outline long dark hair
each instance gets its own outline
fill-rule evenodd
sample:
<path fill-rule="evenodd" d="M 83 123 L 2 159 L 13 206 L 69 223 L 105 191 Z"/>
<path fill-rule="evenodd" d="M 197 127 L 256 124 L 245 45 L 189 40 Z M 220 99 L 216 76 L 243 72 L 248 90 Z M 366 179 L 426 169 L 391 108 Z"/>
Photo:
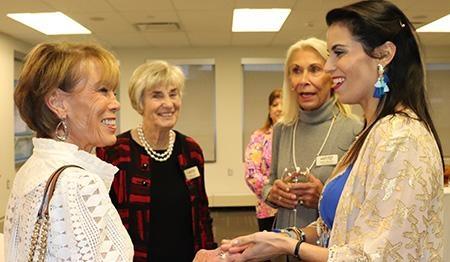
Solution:
<path fill-rule="evenodd" d="M 412 24 L 402 11 L 397 6 L 387 1 L 377 0 L 359 2 L 329 11 L 326 16 L 327 25 L 341 24 L 347 27 L 355 40 L 362 44 L 363 49 L 368 56 L 375 57 L 374 50 L 389 40 L 396 46 L 396 54 L 385 70 L 389 79 L 390 91 L 382 99 L 378 105 L 376 119 L 360 135 L 340 165 L 344 166 L 355 161 L 367 136 L 375 123 L 385 116 L 397 114 L 396 106 L 403 105 L 410 109 L 418 116 L 419 120 L 425 123 L 434 137 L 439 148 L 442 162 L 444 165 L 442 146 L 429 112 L 425 84 L 425 70 L 420 51 L 418 37 Z"/>
<path fill-rule="evenodd" d="M 268 105 L 269 110 L 267 118 L 263 127 L 261 127 L 261 129 L 263 132 L 267 132 L 274 123 L 270 116 L 270 108 L 273 103 L 277 98 L 281 98 L 281 89 L 279 88 L 275 88 L 270 94 L 268 100 Z"/>

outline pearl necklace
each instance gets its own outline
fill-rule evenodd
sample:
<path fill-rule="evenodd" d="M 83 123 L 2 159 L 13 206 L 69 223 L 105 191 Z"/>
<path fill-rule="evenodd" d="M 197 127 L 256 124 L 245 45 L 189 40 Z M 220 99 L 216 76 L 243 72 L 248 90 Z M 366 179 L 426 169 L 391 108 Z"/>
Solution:
<path fill-rule="evenodd" d="M 160 162 L 163 162 L 170 158 L 170 157 L 172 153 L 175 140 L 175 132 L 171 130 L 169 132 L 169 143 L 168 147 L 164 152 L 160 153 L 159 153 L 152 149 L 145 137 L 144 134 L 143 129 L 141 124 L 137 128 L 138 137 L 139 137 L 141 143 L 144 147 L 149 156 L 153 159 Z"/>

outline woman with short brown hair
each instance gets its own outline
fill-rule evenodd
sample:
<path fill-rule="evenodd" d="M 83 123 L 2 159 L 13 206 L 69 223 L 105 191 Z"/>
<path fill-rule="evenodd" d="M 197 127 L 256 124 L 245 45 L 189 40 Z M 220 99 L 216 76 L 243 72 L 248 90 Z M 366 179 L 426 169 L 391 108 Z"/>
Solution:
<path fill-rule="evenodd" d="M 61 43 L 46 43 L 37 45 L 28 55 L 14 95 L 15 102 L 23 119 L 36 134 L 33 140 L 34 149 L 32 155 L 17 172 L 9 200 L 4 224 L 6 261 L 93 261 L 131 261 L 133 256 L 133 245 L 108 195 L 112 180 L 117 168 L 99 159 L 90 153 L 94 147 L 113 144 L 116 140 L 116 113 L 120 107 L 114 93 L 118 84 L 119 71 L 117 62 L 113 55 L 106 50 L 96 45 Z M 69 165 L 73 165 L 63 171 L 57 180 L 53 196 L 49 202 L 48 237 L 33 230 L 41 204 L 44 198 L 44 189 L 49 178 L 57 169 Z M 30 251 L 36 240 L 42 250 L 34 253 Z"/>

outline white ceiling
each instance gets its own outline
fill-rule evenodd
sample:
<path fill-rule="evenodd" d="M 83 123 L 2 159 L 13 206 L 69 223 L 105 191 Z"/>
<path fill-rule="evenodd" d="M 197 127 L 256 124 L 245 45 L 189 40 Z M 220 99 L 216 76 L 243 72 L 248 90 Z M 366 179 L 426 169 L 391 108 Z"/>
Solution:
<path fill-rule="evenodd" d="M 326 28 L 324 20 L 326 12 L 332 8 L 353 2 L 346 0 L 0 0 L 0 31 L 13 37 L 31 44 L 35 44 L 43 41 L 62 40 L 72 41 L 93 40 L 112 48 L 135 47 L 205 47 L 228 46 L 287 46 L 302 38 L 313 36 L 324 38 Z M 51 11 L 60 11 L 74 19 L 92 31 L 93 35 L 75 36 L 47 36 L 6 17 L 6 13 L 25 12 L 48 12 Z M 251 8 L 291 8 L 292 11 L 279 33 L 231 33 L 232 13 L 234 8 Z M 450 0 L 393 0 L 418 27 L 450 13 Z M 180 26 L 180 30 L 176 31 L 156 32 L 139 32 L 133 24 L 148 22 L 177 22 Z M 450 33 L 421 33 L 420 36 L 423 43 L 428 46 L 450 46 Z"/>

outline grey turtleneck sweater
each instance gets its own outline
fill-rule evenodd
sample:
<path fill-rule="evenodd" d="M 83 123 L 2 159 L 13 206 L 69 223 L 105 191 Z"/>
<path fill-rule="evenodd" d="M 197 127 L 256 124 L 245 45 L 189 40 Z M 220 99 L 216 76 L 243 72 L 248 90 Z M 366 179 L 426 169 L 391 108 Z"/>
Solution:
<path fill-rule="evenodd" d="M 297 164 L 302 170 L 310 166 L 324 140 L 329 129 L 334 115 L 337 116 L 327 141 L 322 151 L 321 156 L 334 155 L 338 155 L 339 160 L 349 148 L 355 137 L 363 127 L 362 122 L 354 118 L 346 117 L 341 113 L 336 105 L 336 98 L 333 97 L 324 104 L 319 109 L 312 111 L 299 111 L 299 121 L 296 130 L 296 139 L 295 152 Z M 294 168 L 292 153 L 292 132 L 295 125 L 276 124 L 273 131 L 272 152 L 272 162 L 270 180 L 269 184 L 264 187 L 263 192 L 263 198 L 267 200 L 267 196 L 275 180 L 282 177 L 284 168 Z M 318 209 L 313 209 L 302 206 L 298 206 L 296 223 L 298 227 L 303 227 L 316 220 L 318 216 Z M 289 226 L 293 226 L 293 211 L 279 207 L 276 222 L 275 228 L 284 228 Z M 310 172 L 324 184 L 336 165 L 330 165 L 320 166 L 314 165 Z"/>

